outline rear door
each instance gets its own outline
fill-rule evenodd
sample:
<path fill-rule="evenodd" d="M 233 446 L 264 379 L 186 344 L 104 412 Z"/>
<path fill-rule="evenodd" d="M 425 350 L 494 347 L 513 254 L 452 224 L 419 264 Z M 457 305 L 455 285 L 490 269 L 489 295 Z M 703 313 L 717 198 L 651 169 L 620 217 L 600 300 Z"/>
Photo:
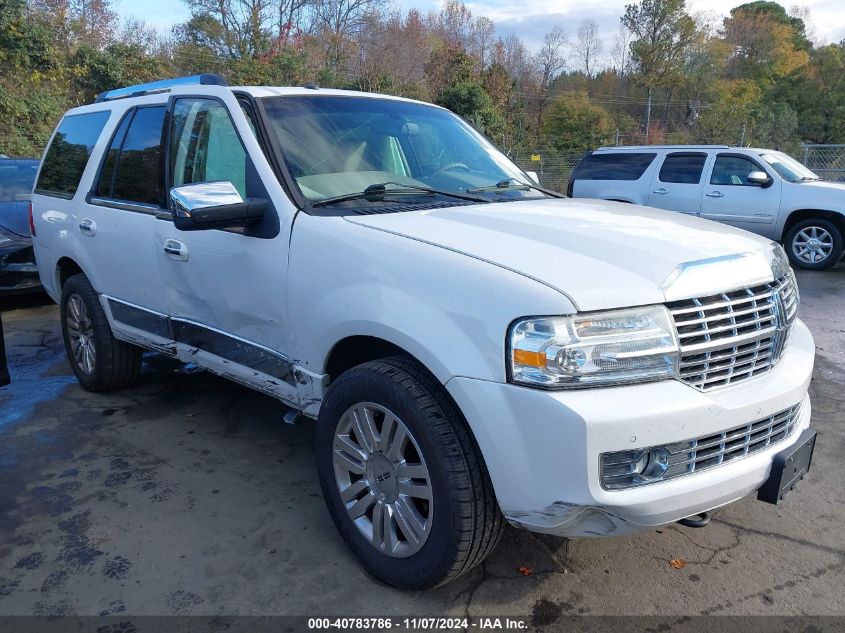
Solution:
<path fill-rule="evenodd" d="M 782 189 L 781 179 L 773 176 L 772 172 L 760 161 L 744 154 L 725 152 L 717 153 L 713 162 L 708 183 L 704 186 L 700 213 L 702 217 L 716 221 L 725 223 L 769 237 L 774 237 L 775 220 L 779 211 Z M 772 183 L 766 187 L 747 181 L 748 174 L 756 171 L 767 173 Z"/>
<path fill-rule="evenodd" d="M 162 211 L 162 134 L 166 107 L 161 104 L 140 106 L 129 109 L 122 117 L 111 139 L 89 193 L 80 206 L 77 227 L 83 247 L 94 254 L 96 290 L 107 297 L 114 319 L 124 325 L 144 331 L 166 336 L 166 299 L 161 289 L 158 260 L 153 241 L 156 214 Z"/>
<path fill-rule="evenodd" d="M 649 192 L 648 205 L 654 207 L 697 216 L 700 212 L 703 176 L 708 157 L 707 152 L 671 152 L 666 155 L 656 173 Z"/>

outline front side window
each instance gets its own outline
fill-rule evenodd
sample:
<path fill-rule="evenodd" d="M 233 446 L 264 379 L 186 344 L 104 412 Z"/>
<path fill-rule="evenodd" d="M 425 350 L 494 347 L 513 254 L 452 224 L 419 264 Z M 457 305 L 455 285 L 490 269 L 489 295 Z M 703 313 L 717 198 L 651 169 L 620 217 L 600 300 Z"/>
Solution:
<path fill-rule="evenodd" d="M 674 153 L 667 155 L 659 172 L 659 181 L 666 183 L 691 184 L 699 184 L 703 170 L 707 155 L 703 153 Z"/>
<path fill-rule="evenodd" d="M 331 198 L 362 192 L 368 187 L 389 183 L 390 187 L 426 188 L 449 194 L 467 193 L 478 198 L 497 200 L 545 197 L 543 193 L 527 188 L 528 177 L 486 139 L 458 117 L 447 110 L 424 104 L 379 98 L 324 95 L 292 95 L 260 99 L 262 110 L 281 150 L 281 161 L 305 198 L 315 203 Z M 367 204 L 374 201 L 358 200 L 354 204 Z"/>
<path fill-rule="evenodd" d="M 157 205 L 161 204 L 161 139 L 165 110 L 163 106 L 137 108 L 126 115 L 118 127 L 104 161 L 96 193 L 100 196 L 126 201 Z"/>
<path fill-rule="evenodd" d="M 744 186 L 751 186 L 747 179 L 750 173 L 755 172 L 764 171 L 757 163 L 745 157 L 732 155 L 718 155 L 713 168 L 711 179 L 711 185 Z"/>
<path fill-rule="evenodd" d="M 247 156 L 230 116 L 224 105 L 214 100 L 188 98 L 176 100 L 170 134 L 169 158 L 170 182 L 173 187 L 185 184 L 221 181 L 227 181 L 233 184 L 243 198 L 247 197 L 246 186 Z"/>
<path fill-rule="evenodd" d="M 69 199 L 74 196 L 92 151 L 110 115 L 109 110 L 66 116 L 60 124 L 45 156 L 42 168 L 35 189 L 36 193 Z"/>
<path fill-rule="evenodd" d="M 573 173 L 572 180 L 606 180 L 635 181 L 641 178 L 656 157 L 656 153 L 610 152 L 608 153 L 596 153 L 589 155 L 582 160 Z"/>

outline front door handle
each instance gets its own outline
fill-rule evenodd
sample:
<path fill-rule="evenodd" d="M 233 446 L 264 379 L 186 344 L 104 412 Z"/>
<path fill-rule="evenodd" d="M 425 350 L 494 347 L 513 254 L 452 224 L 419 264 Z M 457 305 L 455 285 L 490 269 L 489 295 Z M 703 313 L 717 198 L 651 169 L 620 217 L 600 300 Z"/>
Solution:
<path fill-rule="evenodd" d="M 705 194 L 707 196 L 713 198 L 720 198 L 724 197 L 724 194 L 719 191 L 713 191 Z"/>
<path fill-rule="evenodd" d="M 180 241 L 173 239 L 167 239 L 164 243 L 163 249 L 167 256 L 178 261 L 188 261 L 188 249 L 186 245 Z"/>
<path fill-rule="evenodd" d="M 78 226 L 80 233 L 84 235 L 93 237 L 96 233 L 97 229 L 95 221 L 89 218 L 83 218 L 80 222 Z"/>
<path fill-rule="evenodd" d="M 665 195 L 669 193 L 669 190 L 665 188 L 659 188 L 655 190 L 652 192 L 659 195 Z"/>

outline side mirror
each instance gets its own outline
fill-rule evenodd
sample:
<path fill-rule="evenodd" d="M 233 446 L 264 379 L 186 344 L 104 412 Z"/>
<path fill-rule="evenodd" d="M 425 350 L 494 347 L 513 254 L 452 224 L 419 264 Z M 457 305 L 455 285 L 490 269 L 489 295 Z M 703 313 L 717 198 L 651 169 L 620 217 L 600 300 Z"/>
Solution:
<path fill-rule="evenodd" d="M 540 185 L 540 181 L 538 177 L 538 175 L 536 171 L 525 171 L 525 174 L 529 176 L 529 177 L 533 182 L 534 184 L 539 185 Z"/>
<path fill-rule="evenodd" d="M 761 171 L 755 171 L 748 174 L 747 178 L 747 182 L 751 184 L 761 186 L 759 187 L 765 188 L 769 187 L 773 182 L 771 178 L 765 172 Z"/>
<path fill-rule="evenodd" d="M 169 198 L 174 224 L 177 229 L 185 231 L 242 227 L 250 225 L 262 217 L 267 207 L 267 200 L 256 198 L 242 199 L 239 193 L 232 183 L 227 181 L 218 181 L 183 185 L 171 188 Z"/>

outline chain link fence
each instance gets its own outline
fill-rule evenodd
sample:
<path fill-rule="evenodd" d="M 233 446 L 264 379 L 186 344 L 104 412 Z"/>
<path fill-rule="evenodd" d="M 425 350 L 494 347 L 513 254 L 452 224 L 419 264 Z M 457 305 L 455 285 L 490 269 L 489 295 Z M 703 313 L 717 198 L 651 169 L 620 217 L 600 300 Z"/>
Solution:
<path fill-rule="evenodd" d="M 565 192 L 571 173 L 583 157 L 584 153 L 566 153 L 562 154 L 541 153 L 530 155 L 519 155 L 510 157 L 521 169 L 536 173 L 539 182 L 542 187 L 555 191 Z"/>
<path fill-rule="evenodd" d="M 521 169 L 536 173 L 541 186 L 552 190 L 565 192 L 572 172 L 585 154 L 579 153 L 564 153 L 540 152 L 536 154 L 523 154 L 509 156 Z M 840 182 L 845 182 L 845 145 L 825 144 L 802 144 L 780 148 L 798 160 L 825 180 Z"/>
<path fill-rule="evenodd" d="M 807 167 L 826 180 L 841 182 L 845 181 L 845 145 L 828 145 L 806 144 L 802 146 L 801 155 L 797 158 Z"/>

